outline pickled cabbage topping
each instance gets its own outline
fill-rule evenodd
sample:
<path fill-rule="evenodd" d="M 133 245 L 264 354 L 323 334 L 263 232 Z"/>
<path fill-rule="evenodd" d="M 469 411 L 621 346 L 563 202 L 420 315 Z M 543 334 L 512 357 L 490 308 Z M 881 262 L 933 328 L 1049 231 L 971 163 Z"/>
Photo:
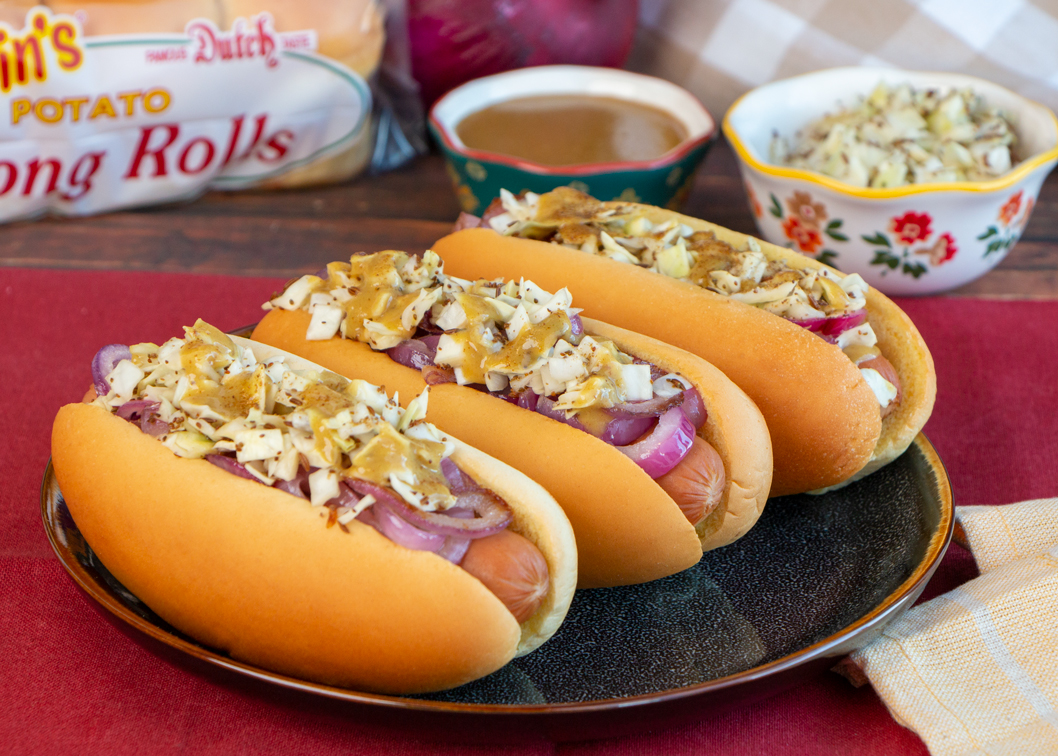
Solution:
<path fill-rule="evenodd" d="M 796 269 L 779 260 L 769 260 L 755 239 L 749 237 L 743 250 L 719 239 L 711 231 L 697 231 L 673 218 L 658 224 L 651 221 L 637 204 L 603 203 L 573 188 L 561 187 L 542 195 L 529 192 L 516 196 L 504 189 L 481 218 L 480 225 L 506 235 L 543 241 L 644 268 L 669 277 L 679 279 L 790 320 L 840 347 L 856 364 L 881 355 L 873 329 L 867 321 L 866 295 L 870 287 L 858 274 L 842 276 L 825 267 Z M 894 400 L 876 393 L 883 408 Z"/>
<path fill-rule="evenodd" d="M 778 260 L 769 260 L 752 237 L 742 250 L 716 238 L 711 231 L 697 231 L 675 219 L 653 224 L 635 205 L 604 204 L 571 188 L 560 188 L 543 195 L 525 193 L 521 198 L 501 189 L 502 213 L 485 216 L 490 227 L 506 235 L 542 240 L 630 264 L 694 284 L 794 321 L 808 321 L 819 318 L 834 318 L 863 310 L 868 286 L 859 275 L 839 276 L 826 268 L 797 270 Z"/>
<path fill-rule="evenodd" d="M 529 281 L 466 280 L 444 274 L 442 260 L 430 250 L 421 257 L 395 251 L 353 256 L 349 263 L 329 263 L 326 278 L 304 275 L 266 305 L 265 309 L 305 310 L 312 315 L 306 337 L 311 340 L 340 336 L 363 342 L 378 350 L 407 351 L 413 367 L 420 358 L 451 372 L 454 382 L 512 396 L 529 391 L 543 397 L 556 397 L 554 408 L 571 417 L 589 410 L 603 409 L 654 398 L 655 377 L 649 364 L 638 363 L 610 341 L 583 334 L 569 291 L 547 292 Z"/>
<path fill-rule="evenodd" d="M 445 511 L 458 503 L 448 486 L 440 463 L 454 451 L 454 443 L 425 420 L 428 397 L 426 390 L 404 410 L 381 389 L 362 380 L 349 380 L 326 371 L 295 370 L 278 357 L 259 362 L 254 354 L 214 327 L 201 321 L 185 329 L 185 338 L 173 338 L 160 346 L 150 343 L 130 346 L 131 359 L 122 359 L 105 378 L 110 389 L 93 402 L 119 415 L 130 401 L 137 411 L 149 406 L 154 421 L 165 424 L 157 437 L 176 455 L 187 458 L 204 458 L 270 485 L 293 491 L 286 483 L 308 484 L 307 494 L 314 506 L 347 501 L 361 511 L 372 504 L 370 497 L 343 496 L 344 483 L 364 481 L 391 489 L 407 504 L 422 512 Z M 342 525 L 360 513 L 342 507 L 336 513 Z"/>
<path fill-rule="evenodd" d="M 853 186 L 883 188 L 931 182 L 986 181 L 1009 172 L 1017 161 L 1012 153 L 1017 141 L 1013 128 L 1000 111 L 987 106 L 972 90 L 913 89 L 908 83 L 892 87 L 883 82 L 854 107 L 824 116 L 798 132 L 794 145 L 776 133 L 769 150 L 772 164 L 801 168 L 830 176 Z"/>

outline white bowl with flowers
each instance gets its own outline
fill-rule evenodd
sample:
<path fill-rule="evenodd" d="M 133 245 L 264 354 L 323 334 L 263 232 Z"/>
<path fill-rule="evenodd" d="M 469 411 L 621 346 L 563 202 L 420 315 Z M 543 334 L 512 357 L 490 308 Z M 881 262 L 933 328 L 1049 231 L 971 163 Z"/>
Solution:
<path fill-rule="evenodd" d="M 748 92 L 729 108 L 722 129 L 738 156 L 750 205 L 762 237 L 862 277 L 870 284 L 890 294 L 927 294 L 956 288 L 986 273 L 1006 255 L 1024 230 L 1044 179 L 1058 161 L 1058 120 L 1051 110 L 983 79 L 953 74 L 913 72 L 887 68 L 854 67 L 825 70 L 768 84 Z"/>

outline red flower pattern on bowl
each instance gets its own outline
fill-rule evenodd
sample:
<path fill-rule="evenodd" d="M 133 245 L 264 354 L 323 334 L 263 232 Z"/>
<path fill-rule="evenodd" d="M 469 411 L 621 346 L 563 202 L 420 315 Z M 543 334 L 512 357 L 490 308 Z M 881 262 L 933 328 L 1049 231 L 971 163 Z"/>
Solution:
<path fill-rule="evenodd" d="M 1020 210 L 1023 192 L 1019 191 L 1010 197 L 1009 199 L 1000 209 L 998 218 L 1005 226 L 1010 226 Z"/>
<path fill-rule="evenodd" d="M 939 265 L 953 258 L 958 251 L 954 238 L 951 233 L 946 232 L 937 237 L 932 246 L 928 247 L 924 247 L 916 250 L 916 254 L 928 255 L 930 263 L 935 266 Z"/>
<path fill-rule="evenodd" d="M 925 241 L 932 233 L 930 226 L 932 219 L 928 213 L 917 213 L 913 211 L 909 211 L 900 216 L 891 218 L 890 229 L 897 237 L 901 243 L 909 245 L 919 241 Z"/>
<path fill-rule="evenodd" d="M 815 254 L 823 244 L 822 236 L 816 228 L 804 225 L 798 217 L 790 216 L 783 222 L 782 226 L 787 238 L 794 242 L 801 251 L 807 254 Z"/>

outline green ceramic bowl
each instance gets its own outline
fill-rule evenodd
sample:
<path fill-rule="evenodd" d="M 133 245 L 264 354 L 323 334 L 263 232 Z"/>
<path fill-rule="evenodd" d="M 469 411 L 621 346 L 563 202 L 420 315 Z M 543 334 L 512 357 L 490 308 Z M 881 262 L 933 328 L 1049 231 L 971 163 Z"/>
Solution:
<path fill-rule="evenodd" d="M 541 66 L 511 71 L 470 81 L 445 94 L 430 110 L 429 127 L 441 148 L 460 204 L 466 212 L 481 213 L 503 188 L 516 193 L 521 191 L 546 192 L 559 186 L 572 186 L 603 200 L 619 199 L 678 209 L 689 191 L 695 173 L 716 134 L 715 122 L 699 101 L 688 92 L 665 80 L 615 69 L 583 66 Z M 629 100 L 670 113 L 686 127 L 689 137 L 667 153 L 654 160 L 552 167 L 501 154 L 469 149 L 456 135 L 456 125 L 469 114 L 502 101 L 529 96 L 578 94 Z"/>

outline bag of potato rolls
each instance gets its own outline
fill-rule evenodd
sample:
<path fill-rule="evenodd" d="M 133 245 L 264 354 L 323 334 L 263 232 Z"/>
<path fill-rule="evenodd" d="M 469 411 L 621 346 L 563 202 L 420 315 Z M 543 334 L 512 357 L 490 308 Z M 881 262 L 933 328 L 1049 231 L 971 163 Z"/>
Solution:
<path fill-rule="evenodd" d="M 277 188 L 341 181 L 356 175 L 369 164 L 375 143 L 370 80 L 380 64 L 385 40 L 383 11 L 378 0 L 44 0 L 0 0 L 0 116 L 0 222 L 46 214 L 79 215 L 189 198 L 210 189 Z"/>

